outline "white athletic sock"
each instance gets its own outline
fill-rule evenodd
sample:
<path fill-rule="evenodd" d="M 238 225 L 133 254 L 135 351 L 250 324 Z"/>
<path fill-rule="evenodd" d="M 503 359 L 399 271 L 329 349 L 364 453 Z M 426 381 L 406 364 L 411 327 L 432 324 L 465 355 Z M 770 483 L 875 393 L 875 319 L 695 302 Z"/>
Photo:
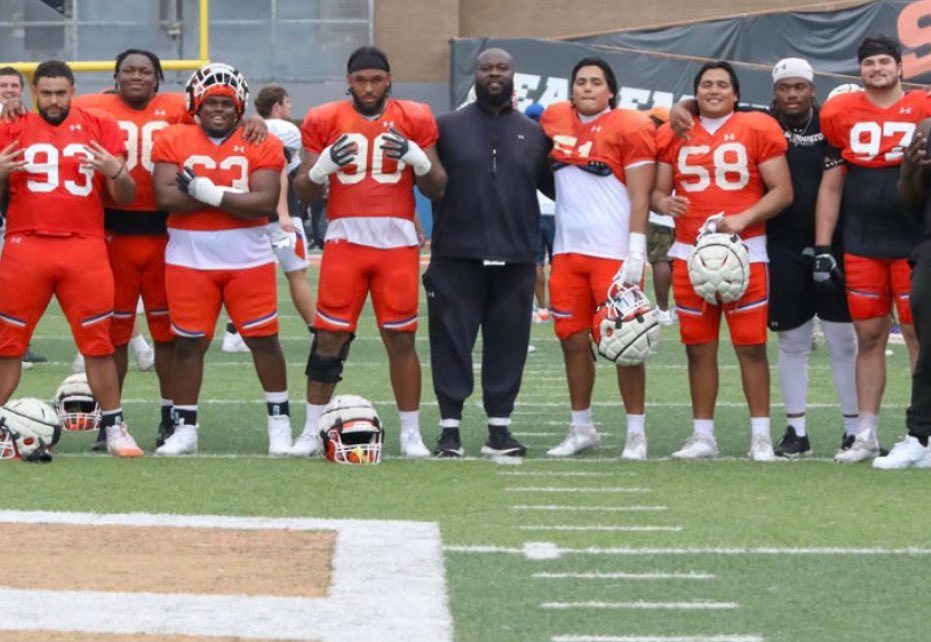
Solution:
<path fill-rule="evenodd" d="M 489 426 L 502 427 L 507 428 L 510 424 L 510 419 L 507 417 L 488 417 L 487 423 Z"/>
<path fill-rule="evenodd" d="M 458 419 L 441 419 L 440 424 L 441 429 L 452 429 L 459 430 L 461 421 Z"/>
<path fill-rule="evenodd" d="M 399 411 L 399 420 L 401 431 L 402 433 L 410 431 L 419 433 L 420 429 L 419 422 L 419 410 L 412 411 Z"/>
<path fill-rule="evenodd" d="M 627 435 L 638 434 L 645 434 L 645 415 L 635 415 L 627 414 Z"/>
<path fill-rule="evenodd" d="M 857 434 L 859 425 L 859 416 L 855 414 L 853 415 L 844 415 L 843 420 L 844 428 L 846 436 L 854 436 Z"/>
<path fill-rule="evenodd" d="M 851 427 L 849 418 L 856 419 L 858 404 L 856 385 L 856 366 L 857 344 L 855 331 L 852 323 L 842 323 L 821 321 L 821 326 L 830 355 L 833 378 L 844 420 L 846 434 L 856 434 L 856 420 Z"/>
<path fill-rule="evenodd" d="M 810 319 L 797 328 L 778 332 L 778 348 L 777 367 L 779 380 L 786 413 L 797 414 L 806 412 L 807 403 L 808 369 L 814 322 Z"/>
<path fill-rule="evenodd" d="M 576 411 L 577 410 L 571 410 L 571 426 L 588 427 L 593 426 L 593 419 L 591 407 L 585 409 Z"/>
<path fill-rule="evenodd" d="M 701 434 L 714 437 L 714 419 L 693 419 L 693 430 L 695 434 Z"/>
<path fill-rule="evenodd" d="M 877 415 L 870 413 L 861 413 L 859 416 L 858 432 L 869 431 L 869 436 L 872 437 L 876 436 L 878 428 L 878 419 Z"/>
<path fill-rule="evenodd" d="M 320 404 L 320 405 L 308 403 L 306 405 L 306 417 L 303 432 L 306 433 L 310 432 L 315 434 L 320 419 L 327 404 Z"/>
<path fill-rule="evenodd" d="M 135 354 L 138 354 L 142 352 L 148 352 L 151 348 L 144 337 L 141 333 L 131 338 L 130 343 L 132 347 Z"/>
<path fill-rule="evenodd" d="M 805 415 L 800 417 L 787 417 L 787 424 L 794 429 L 797 436 L 802 437 L 806 436 L 806 419 Z"/>
<path fill-rule="evenodd" d="M 753 436 L 764 436 L 768 438 L 770 437 L 770 417 L 751 417 L 751 431 Z"/>

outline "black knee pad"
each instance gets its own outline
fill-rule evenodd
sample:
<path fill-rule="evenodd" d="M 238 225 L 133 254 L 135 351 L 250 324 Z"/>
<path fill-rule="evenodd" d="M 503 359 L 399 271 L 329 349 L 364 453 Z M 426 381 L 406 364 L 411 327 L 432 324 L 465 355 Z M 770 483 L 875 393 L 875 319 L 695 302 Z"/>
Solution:
<path fill-rule="evenodd" d="M 355 335 L 351 334 L 340 350 L 339 355 L 334 357 L 318 355 L 317 350 L 318 338 L 314 335 L 305 372 L 310 381 L 327 384 L 335 384 L 342 380 L 341 375 L 345 361 L 348 357 L 351 342 L 355 339 Z"/>

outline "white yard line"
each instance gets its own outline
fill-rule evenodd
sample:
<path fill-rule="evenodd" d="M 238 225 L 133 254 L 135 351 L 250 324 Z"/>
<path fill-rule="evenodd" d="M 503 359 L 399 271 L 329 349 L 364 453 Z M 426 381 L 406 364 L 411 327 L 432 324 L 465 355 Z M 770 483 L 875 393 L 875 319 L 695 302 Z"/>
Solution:
<path fill-rule="evenodd" d="M 451 641 L 453 628 L 447 597 L 439 527 L 434 523 L 364 520 L 287 519 L 151 514 L 142 513 L 114 514 L 0 511 L 0 523 L 15 523 L 243 529 L 329 530 L 337 532 L 332 578 L 326 598 L 287 598 L 267 596 L 174 594 L 31 590 L 0 588 L 0 603 L 5 605 L 0 630 L 47 630 L 95 633 L 181 635 L 206 639 L 217 636 L 257 639 L 327 640 L 336 642 L 434 640 Z"/>
<path fill-rule="evenodd" d="M 652 492 L 650 488 L 628 487 L 505 487 L 504 491 L 509 492 L 544 493 L 589 493 L 593 494 L 618 493 L 647 493 Z"/>
<path fill-rule="evenodd" d="M 765 642 L 765 638 L 758 635 L 685 635 L 663 636 L 648 636 L 628 635 L 622 636 L 588 635 L 559 635 L 551 637 L 551 642 Z"/>
<path fill-rule="evenodd" d="M 601 610 L 731 610 L 739 608 L 739 604 L 734 602 L 695 601 L 687 602 L 649 602 L 645 601 L 615 602 L 587 601 L 589 602 L 548 602 L 541 604 L 541 608 L 557 610 L 586 610 L 590 609 Z"/>
<path fill-rule="evenodd" d="M 715 574 L 699 572 L 672 573 L 666 572 L 629 573 L 621 572 L 567 572 L 563 573 L 539 572 L 532 575 L 533 579 L 558 579 L 581 580 L 633 580 L 637 581 L 666 580 L 711 580 L 716 578 Z"/>
<path fill-rule="evenodd" d="M 606 477 L 627 476 L 636 476 L 636 473 L 626 471 L 614 473 L 603 473 L 593 472 L 573 471 L 569 472 L 565 471 L 497 471 L 496 475 L 503 476 L 532 476 L 555 477 Z"/>
<path fill-rule="evenodd" d="M 592 525 L 585 526 L 577 525 L 521 525 L 517 529 L 527 531 L 545 531 L 568 532 L 680 532 L 683 530 L 681 526 L 663 526 L 641 525 L 620 526 Z"/>
<path fill-rule="evenodd" d="M 545 505 L 515 505 L 511 507 L 512 510 L 529 511 L 564 511 L 571 512 L 575 511 L 582 512 L 655 512 L 668 510 L 668 506 L 656 505 L 651 506 L 645 505 L 613 506 L 578 506 L 556 505 L 549 504 Z"/>
<path fill-rule="evenodd" d="M 731 556 L 839 556 L 864 557 L 894 556 L 931 557 L 931 548 L 908 547 L 898 548 L 861 548 L 815 547 L 801 548 L 777 547 L 716 548 L 686 547 L 680 548 L 672 547 L 658 548 L 636 547 L 600 547 L 562 548 L 552 543 L 544 542 L 528 542 L 522 547 L 450 545 L 444 547 L 444 551 L 450 553 L 478 554 L 497 553 L 529 556 L 527 550 L 546 550 L 547 559 L 553 559 L 566 555 L 597 556 L 693 556 L 708 555 Z"/>

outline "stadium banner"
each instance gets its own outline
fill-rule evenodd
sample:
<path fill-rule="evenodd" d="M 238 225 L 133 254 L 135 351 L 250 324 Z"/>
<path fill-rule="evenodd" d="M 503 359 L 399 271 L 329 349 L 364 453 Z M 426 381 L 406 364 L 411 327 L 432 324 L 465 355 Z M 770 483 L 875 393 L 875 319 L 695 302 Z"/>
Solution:
<path fill-rule="evenodd" d="M 596 55 L 608 60 L 619 79 L 619 107 L 646 109 L 656 106 L 668 106 L 693 92 L 692 82 L 699 68 L 709 60 L 728 59 L 736 66 L 741 86 L 741 103 L 768 107 L 772 96 L 771 67 L 780 58 L 791 56 L 807 57 L 816 71 L 817 96 L 823 101 L 833 86 L 860 81 L 855 51 L 864 37 L 883 33 L 897 37 L 904 45 L 903 63 L 912 74 L 911 82 L 931 81 L 931 0 L 915 2 L 882 1 L 839 11 L 812 13 L 771 13 L 639 31 L 627 31 L 570 41 L 485 38 L 451 40 L 450 106 L 462 105 L 473 83 L 475 55 L 487 47 L 500 47 L 507 50 L 515 60 L 515 89 L 521 111 L 534 101 L 545 105 L 568 98 L 571 69 L 582 57 Z"/>

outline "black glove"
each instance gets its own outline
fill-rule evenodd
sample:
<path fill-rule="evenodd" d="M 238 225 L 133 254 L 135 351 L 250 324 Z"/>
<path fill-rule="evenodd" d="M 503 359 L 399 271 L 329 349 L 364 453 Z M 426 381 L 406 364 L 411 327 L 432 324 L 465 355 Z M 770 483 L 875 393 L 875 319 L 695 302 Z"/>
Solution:
<path fill-rule="evenodd" d="M 181 171 L 177 172 L 176 177 L 176 182 L 178 187 L 181 192 L 188 194 L 191 181 L 196 177 L 192 169 L 186 167 Z"/>
<path fill-rule="evenodd" d="M 339 139 L 330 146 L 329 150 L 330 160 L 340 168 L 344 167 L 351 162 L 354 156 L 354 151 L 352 148 L 354 144 L 349 138 L 347 134 L 343 134 Z"/>
<path fill-rule="evenodd" d="M 394 128 L 391 128 L 388 133 L 383 136 L 383 142 L 381 146 L 385 153 L 385 156 L 394 160 L 399 160 L 408 153 L 410 147 L 408 139 L 402 134 Z"/>
<path fill-rule="evenodd" d="M 815 246 L 815 253 L 813 271 L 813 279 L 816 284 L 832 284 L 841 285 L 844 281 L 844 276 L 838 265 L 837 261 L 831 252 L 830 246 Z"/>

